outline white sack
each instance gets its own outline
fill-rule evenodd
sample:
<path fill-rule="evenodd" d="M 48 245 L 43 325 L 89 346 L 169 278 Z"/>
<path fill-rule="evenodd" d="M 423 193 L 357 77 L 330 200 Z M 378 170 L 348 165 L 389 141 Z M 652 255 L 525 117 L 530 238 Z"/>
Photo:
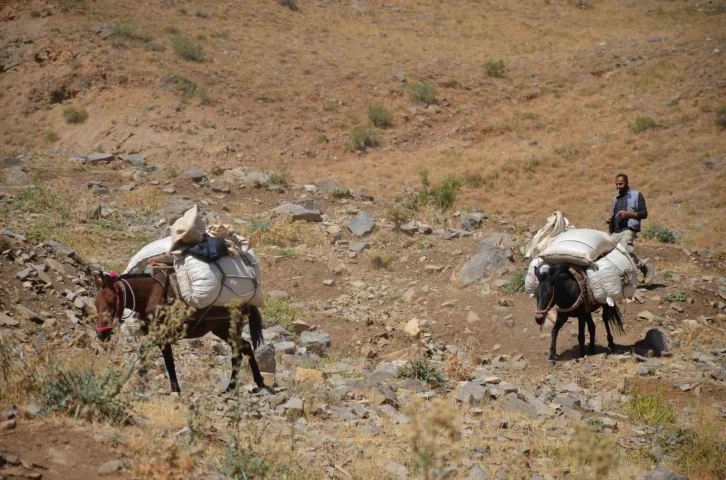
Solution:
<path fill-rule="evenodd" d="M 541 266 L 544 262 L 541 258 L 537 257 L 532 260 L 529 265 L 525 279 L 524 290 L 525 294 L 531 294 L 535 293 L 539 282 L 536 276 L 534 271 L 535 267 Z"/>
<path fill-rule="evenodd" d="M 163 264 L 172 265 L 174 260 L 169 252 L 171 245 L 171 237 L 169 236 L 150 243 L 145 246 L 141 249 L 132 257 L 122 274 L 130 274 L 143 273 L 145 268 L 153 261 Z"/>
<path fill-rule="evenodd" d="M 215 263 L 208 263 L 189 255 L 175 256 L 174 265 L 181 295 L 184 301 L 191 306 L 198 309 L 206 308 L 211 305 L 218 306 L 225 306 L 234 301 L 259 307 L 264 306 L 259 265 L 253 251 L 245 252 L 244 258 L 223 257 Z M 252 265 L 248 266 L 245 260 Z M 254 285 L 257 280 L 257 289 Z"/>
<path fill-rule="evenodd" d="M 549 247 L 557 236 L 571 227 L 567 218 L 563 216 L 562 212 L 556 210 L 547 220 L 546 224 L 540 229 L 536 233 L 531 241 L 529 246 L 524 254 L 525 258 L 531 258 L 536 257 L 544 250 Z"/>
<path fill-rule="evenodd" d="M 608 297 L 615 301 L 630 299 L 634 296 L 638 282 L 637 276 L 638 268 L 626 251 L 619 245 L 602 258 L 593 263 L 587 270 L 588 283 L 593 296 L 598 303 L 605 304 Z"/>
<path fill-rule="evenodd" d="M 609 237 L 605 232 L 589 229 L 572 229 L 567 230 L 556 237 L 551 245 L 542 252 L 540 256 L 545 262 L 554 264 L 563 263 L 568 263 L 585 267 L 589 266 L 600 257 L 606 255 L 614 249 L 616 245 L 611 242 Z"/>

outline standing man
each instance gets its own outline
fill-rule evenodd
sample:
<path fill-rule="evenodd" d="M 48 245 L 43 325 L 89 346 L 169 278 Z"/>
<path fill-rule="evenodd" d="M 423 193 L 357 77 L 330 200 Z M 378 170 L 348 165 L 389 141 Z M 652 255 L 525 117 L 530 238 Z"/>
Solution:
<path fill-rule="evenodd" d="M 627 174 L 620 173 L 616 177 L 615 185 L 618 193 L 613 199 L 610 216 L 606 221 L 609 225 L 609 230 L 613 239 L 622 245 L 629 253 L 644 276 L 644 283 L 649 283 L 652 279 L 652 269 L 647 266 L 648 260 L 640 260 L 634 250 L 634 241 L 641 229 L 641 221 L 647 218 L 648 214 L 644 196 L 640 192 L 630 188 Z"/>

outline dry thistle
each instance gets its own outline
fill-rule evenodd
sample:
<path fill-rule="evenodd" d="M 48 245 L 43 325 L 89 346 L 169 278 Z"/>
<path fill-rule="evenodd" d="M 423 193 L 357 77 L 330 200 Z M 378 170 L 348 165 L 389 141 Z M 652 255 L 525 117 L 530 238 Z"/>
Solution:
<path fill-rule="evenodd" d="M 421 470 L 422 476 L 425 480 L 439 477 L 451 460 L 457 460 L 460 456 L 460 449 L 459 442 L 461 434 L 458 422 L 458 416 L 450 404 L 443 399 L 435 398 L 430 403 L 430 408 L 425 408 L 425 403 L 422 399 L 416 398 L 408 405 L 407 412 L 413 419 L 409 426 L 408 433 L 408 438 L 411 443 L 414 460 Z"/>

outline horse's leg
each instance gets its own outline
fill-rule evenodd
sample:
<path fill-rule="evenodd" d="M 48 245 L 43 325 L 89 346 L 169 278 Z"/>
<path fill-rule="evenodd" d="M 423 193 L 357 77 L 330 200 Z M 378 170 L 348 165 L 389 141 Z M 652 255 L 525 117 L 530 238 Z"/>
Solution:
<path fill-rule="evenodd" d="M 608 349 L 612 354 L 616 348 L 609 324 L 611 312 L 609 307 L 605 306 L 603 310 L 602 318 L 606 329 L 608 345 Z"/>
<path fill-rule="evenodd" d="M 212 333 L 227 343 L 232 348 L 232 359 L 231 357 L 232 370 L 228 386 L 223 393 L 228 393 L 233 392 L 236 388 L 236 383 L 242 354 L 239 342 L 232 338 L 230 334 L 231 326 L 230 320 L 218 320 L 212 328 Z"/>
<path fill-rule="evenodd" d="M 585 356 L 585 329 L 586 319 L 584 314 L 578 315 L 578 335 L 579 353 L 579 357 L 582 358 Z"/>
<path fill-rule="evenodd" d="M 586 319 L 589 333 L 590 342 L 589 347 L 589 354 L 593 356 L 596 352 L 596 326 L 593 320 L 591 312 L 586 315 Z"/>
<path fill-rule="evenodd" d="M 270 390 L 265 384 L 258 365 L 254 356 L 252 345 L 246 340 L 241 338 L 239 339 L 240 347 L 240 351 L 247 357 L 250 368 L 252 372 L 253 378 L 257 386 L 254 393 L 264 390 Z"/>
<path fill-rule="evenodd" d="M 552 330 L 551 337 L 551 345 L 549 357 L 548 362 L 550 366 L 555 366 L 556 362 L 556 347 L 557 337 L 560 329 L 566 322 L 568 317 L 562 313 L 558 313 L 557 318 Z"/>
<path fill-rule="evenodd" d="M 180 390 L 176 374 L 173 356 L 171 344 L 167 344 L 163 346 L 160 346 L 164 360 L 167 371 L 170 379 L 171 387 L 172 392 L 180 393 Z"/>

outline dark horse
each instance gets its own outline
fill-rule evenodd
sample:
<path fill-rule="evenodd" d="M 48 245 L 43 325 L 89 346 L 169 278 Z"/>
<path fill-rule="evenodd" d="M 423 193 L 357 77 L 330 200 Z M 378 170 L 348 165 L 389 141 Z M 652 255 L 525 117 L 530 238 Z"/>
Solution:
<path fill-rule="evenodd" d="M 98 338 L 102 341 L 108 341 L 112 335 L 114 321 L 121 321 L 124 309 L 129 309 L 137 313 L 142 325 L 142 332 L 147 335 L 149 323 L 155 317 L 151 316 L 162 307 L 170 305 L 169 290 L 169 275 L 158 271 L 156 275 L 138 274 L 118 275 L 114 273 L 108 274 L 102 272 L 93 276 L 98 290 L 95 301 L 98 314 L 96 328 Z M 252 345 L 241 337 L 242 325 L 233 325 L 232 317 L 226 307 L 220 307 L 207 311 L 197 312 L 190 318 L 185 320 L 186 330 L 183 337 L 188 339 L 201 337 L 210 331 L 230 345 L 233 351 L 231 378 L 226 392 L 234 391 L 242 354 L 247 357 L 257 387 L 254 391 L 269 390 L 265 385 L 253 352 L 264 341 L 262 331 L 262 319 L 259 311 L 256 307 L 245 305 L 241 313 L 248 316 Z M 171 343 L 159 344 L 170 380 L 172 392 L 180 392 L 175 369 Z M 230 335 L 236 331 L 238 335 Z"/>
<path fill-rule="evenodd" d="M 607 332 L 608 348 L 611 352 L 616 348 L 610 328 L 610 320 L 614 321 L 614 326 L 618 334 L 624 334 L 623 321 L 622 315 L 616 306 L 600 305 L 590 298 L 587 285 L 587 278 L 583 270 L 567 264 L 549 265 L 545 264 L 548 268 L 535 268 L 535 274 L 539 282 L 536 292 L 537 304 L 535 319 L 538 325 L 542 326 L 550 309 L 556 306 L 557 316 L 555 324 L 552 330 L 552 337 L 548 363 L 553 367 L 556 362 L 556 342 L 559 331 L 571 316 L 578 318 L 579 326 L 578 338 L 580 350 L 580 357 L 585 357 L 585 323 L 588 327 L 590 340 L 589 351 L 591 355 L 595 353 L 595 325 L 592 318 L 592 314 L 602 307 L 602 318 Z"/>

